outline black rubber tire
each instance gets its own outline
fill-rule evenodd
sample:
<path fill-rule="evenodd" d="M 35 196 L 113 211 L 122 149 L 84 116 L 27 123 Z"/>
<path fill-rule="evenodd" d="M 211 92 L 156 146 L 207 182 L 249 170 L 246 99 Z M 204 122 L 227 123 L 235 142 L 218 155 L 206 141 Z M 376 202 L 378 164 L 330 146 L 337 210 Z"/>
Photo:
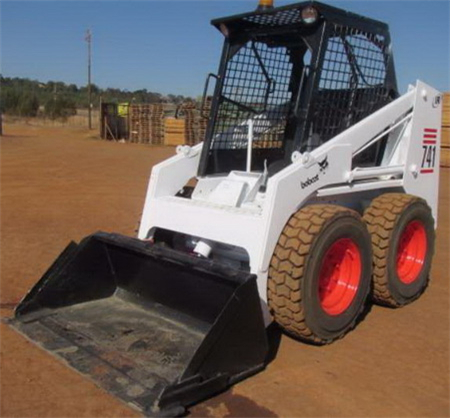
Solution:
<path fill-rule="evenodd" d="M 373 288 L 372 299 L 378 304 L 395 308 L 409 304 L 421 296 L 428 284 L 435 242 L 434 219 L 430 208 L 424 200 L 416 196 L 399 193 L 386 193 L 373 200 L 365 212 L 363 217 L 371 234 L 373 255 Z M 421 270 L 416 280 L 409 284 L 403 283 L 399 278 L 397 272 L 397 253 L 400 237 L 406 226 L 413 220 L 419 221 L 424 225 L 427 242 L 427 253 Z"/>
<path fill-rule="evenodd" d="M 284 228 L 277 244 L 270 264 L 268 278 L 268 304 L 275 321 L 289 334 L 299 339 L 318 345 L 327 344 L 341 337 L 354 327 L 362 311 L 370 289 L 370 282 L 372 270 L 371 265 L 372 256 L 371 251 L 370 236 L 364 223 L 357 212 L 340 206 L 319 204 L 305 207 L 294 214 Z M 361 271 L 357 291 L 349 307 L 340 315 L 328 315 L 321 306 L 319 296 L 319 274 L 323 258 L 332 244 L 341 238 L 350 238 L 357 245 L 361 258 Z"/>

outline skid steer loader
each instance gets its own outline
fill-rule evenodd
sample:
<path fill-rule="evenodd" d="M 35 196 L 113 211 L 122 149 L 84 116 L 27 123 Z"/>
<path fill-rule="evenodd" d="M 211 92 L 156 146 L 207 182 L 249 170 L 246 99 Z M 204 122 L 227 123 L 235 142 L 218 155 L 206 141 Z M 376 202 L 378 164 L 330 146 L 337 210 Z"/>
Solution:
<path fill-rule="evenodd" d="M 380 304 L 398 308 L 417 299 L 427 286 L 434 247 L 438 195 L 441 93 L 419 81 L 403 95 L 398 94 L 388 25 L 320 3 L 306 2 L 275 8 L 265 0 L 256 11 L 211 21 L 225 39 L 218 73 L 207 77 L 204 98 L 208 95 L 212 78 L 215 82 L 205 141 L 193 147 L 179 145 L 174 156 L 153 167 L 137 239 L 101 231 L 69 245 L 18 306 L 10 323 L 14 328 L 146 415 L 171 416 L 181 414 L 190 406 L 265 368 L 268 361 L 269 343 L 266 329 L 274 320 L 288 335 L 315 344 L 326 344 L 340 338 L 355 326 L 369 296 Z"/>

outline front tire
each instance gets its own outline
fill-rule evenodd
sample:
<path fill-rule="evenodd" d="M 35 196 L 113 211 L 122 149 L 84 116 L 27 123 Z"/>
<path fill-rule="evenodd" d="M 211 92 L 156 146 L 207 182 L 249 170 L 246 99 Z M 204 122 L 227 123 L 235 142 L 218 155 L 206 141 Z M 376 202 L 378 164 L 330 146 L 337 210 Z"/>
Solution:
<path fill-rule="evenodd" d="M 428 285 L 435 240 L 434 221 L 430 208 L 424 200 L 416 196 L 398 193 L 386 193 L 373 200 L 371 204 L 364 213 L 364 219 L 371 235 L 373 251 L 373 300 L 379 304 L 395 308 L 408 304 L 420 297 Z"/>
<path fill-rule="evenodd" d="M 341 337 L 355 326 L 357 320 L 362 311 L 370 289 L 371 267 L 371 255 L 370 237 L 365 226 L 357 212 L 343 207 L 332 205 L 310 205 L 296 212 L 290 219 L 282 232 L 274 252 L 269 269 L 268 288 L 268 303 L 275 320 L 286 332 L 295 337 L 316 344 L 327 344 Z"/>

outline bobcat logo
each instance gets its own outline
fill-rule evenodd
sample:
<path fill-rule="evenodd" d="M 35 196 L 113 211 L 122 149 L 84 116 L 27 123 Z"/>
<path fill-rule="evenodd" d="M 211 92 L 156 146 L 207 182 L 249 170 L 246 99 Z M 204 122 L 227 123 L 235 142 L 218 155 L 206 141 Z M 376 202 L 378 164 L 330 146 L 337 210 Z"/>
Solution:
<path fill-rule="evenodd" d="M 324 174 L 329 165 L 328 160 L 328 156 L 327 156 L 321 161 L 317 162 L 320 168 L 319 172 L 314 176 L 312 177 L 308 177 L 305 181 L 301 181 L 301 188 L 303 189 L 309 186 L 318 181 L 319 181 L 319 175 Z"/>
<path fill-rule="evenodd" d="M 329 165 L 328 160 L 328 156 L 326 156 L 323 160 L 318 162 L 318 164 L 320 167 L 320 172 L 323 173 L 327 169 Z"/>

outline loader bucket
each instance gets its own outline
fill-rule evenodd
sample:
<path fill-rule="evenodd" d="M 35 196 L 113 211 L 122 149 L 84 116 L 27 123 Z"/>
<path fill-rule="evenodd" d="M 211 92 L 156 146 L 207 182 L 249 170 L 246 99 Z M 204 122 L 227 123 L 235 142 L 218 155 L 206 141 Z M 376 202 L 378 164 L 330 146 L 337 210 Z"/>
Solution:
<path fill-rule="evenodd" d="M 183 413 L 186 407 L 225 389 L 232 384 L 265 368 L 268 346 L 255 276 L 169 249 L 148 244 L 135 238 L 99 232 L 84 239 L 78 245 L 72 242 L 17 307 L 11 325 L 40 346 L 61 358 L 78 371 L 91 377 L 98 385 L 149 416 L 175 416 Z"/>

